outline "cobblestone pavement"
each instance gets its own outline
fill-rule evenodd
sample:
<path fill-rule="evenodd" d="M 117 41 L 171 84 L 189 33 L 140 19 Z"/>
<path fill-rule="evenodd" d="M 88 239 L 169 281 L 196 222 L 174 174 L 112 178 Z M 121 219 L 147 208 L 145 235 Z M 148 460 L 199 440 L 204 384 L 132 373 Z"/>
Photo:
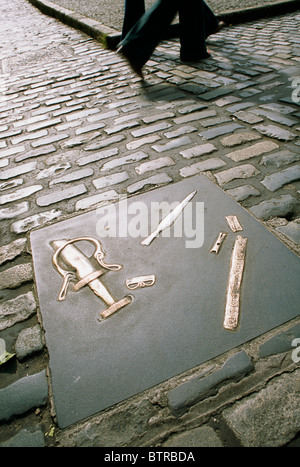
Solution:
<path fill-rule="evenodd" d="M 57 428 L 51 407 L 47 381 L 47 354 L 38 317 L 28 234 L 33 228 L 93 209 L 104 200 L 115 201 L 121 195 L 133 195 L 204 172 L 218 185 L 240 203 L 296 253 L 300 253 L 300 108 L 300 14 L 292 14 L 228 28 L 208 40 L 213 57 L 198 64 L 180 64 L 178 42 L 163 42 L 146 66 L 146 80 L 143 85 L 131 72 L 121 58 L 84 34 L 45 16 L 24 0 L 0 1 L 2 24 L 0 35 L 0 230 L 0 333 L 2 354 L 4 339 L 7 352 L 17 355 L 0 368 L 0 445 L 119 446 L 280 446 L 297 444 L 300 421 L 298 353 L 290 347 L 300 333 L 299 318 L 197 369 L 207 375 L 214 397 L 206 397 L 181 418 L 172 417 L 166 401 L 168 393 L 184 380 L 182 376 L 122 403 L 89 421 L 61 431 Z M 230 358 L 247 377 L 236 383 L 235 372 L 228 374 L 226 362 Z M 190 381 L 195 373 L 191 372 L 187 376 Z"/>

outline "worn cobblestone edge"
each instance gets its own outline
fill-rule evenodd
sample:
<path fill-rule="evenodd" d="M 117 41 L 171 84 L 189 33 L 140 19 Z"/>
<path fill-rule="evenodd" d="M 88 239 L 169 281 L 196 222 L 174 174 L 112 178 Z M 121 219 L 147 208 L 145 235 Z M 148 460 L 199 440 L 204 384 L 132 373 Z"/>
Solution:
<path fill-rule="evenodd" d="M 97 40 L 106 35 L 111 37 L 116 36 L 120 33 L 117 30 L 107 26 L 93 19 L 87 17 L 81 14 L 57 5 L 49 0 L 27 0 L 45 14 L 53 17 L 70 26 L 78 29 Z M 228 24 L 237 24 L 245 22 L 253 21 L 282 14 L 283 10 L 285 14 L 296 11 L 300 9 L 298 0 L 286 0 L 288 1 L 272 3 L 258 7 L 245 8 L 242 10 L 234 10 L 225 12 L 220 14 L 219 17 Z"/>

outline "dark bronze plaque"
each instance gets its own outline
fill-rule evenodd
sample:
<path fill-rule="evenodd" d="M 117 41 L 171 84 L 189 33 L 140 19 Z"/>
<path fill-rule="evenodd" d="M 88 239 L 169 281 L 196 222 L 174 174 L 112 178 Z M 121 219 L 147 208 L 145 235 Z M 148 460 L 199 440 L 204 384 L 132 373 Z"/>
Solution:
<path fill-rule="evenodd" d="M 206 177 L 201 175 L 116 203 L 108 210 L 104 207 L 32 232 L 31 240 L 37 289 L 50 360 L 51 380 L 55 407 L 59 426 L 63 428 L 100 411 L 240 345 L 298 316 L 300 299 L 300 260 L 285 245 Z M 100 241 L 106 253 L 105 262 L 121 265 L 122 269 L 106 271 L 98 278 L 117 302 L 130 294 L 134 300 L 105 319 L 99 319 L 99 313 L 108 306 L 87 285 L 74 292 L 72 284 L 64 301 L 57 301 L 63 279 L 53 264 L 53 241 L 89 236 Z M 150 234 L 155 226 L 150 226 L 155 212 L 152 208 L 162 202 L 174 208 L 174 201 L 180 202 L 196 190 L 188 206 L 190 210 L 179 215 L 168 236 L 163 233 L 158 234 L 149 246 L 142 246 L 141 241 Z M 238 311 L 237 325 L 231 330 L 224 327 L 225 309 L 228 301 L 229 275 L 237 262 L 238 280 L 233 285 L 233 302 Z M 86 241 L 75 244 L 97 269 L 92 246 Z M 234 248 L 238 235 L 245 239 L 241 266 L 241 257 L 233 261 Z M 226 219 L 235 215 L 243 230 L 232 231 Z M 181 224 L 183 235 L 174 237 L 175 224 L 177 235 Z M 191 235 L 193 228 L 198 230 L 194 240 Z M 141 224 L 146 222 L 149 227 L 147 233 Z M 222 245 L 213 246 L 219 237 Z M 143 237 L 138 237 L 139 229 L 143 231 Z"/>

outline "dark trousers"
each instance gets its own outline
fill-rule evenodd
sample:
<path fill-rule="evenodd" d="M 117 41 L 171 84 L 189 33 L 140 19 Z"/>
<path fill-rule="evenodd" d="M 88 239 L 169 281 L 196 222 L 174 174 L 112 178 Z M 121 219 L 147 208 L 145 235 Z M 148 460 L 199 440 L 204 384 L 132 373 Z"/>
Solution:
<path fill-rule="evenodd" d="M 125 11 L 123 23 L 122 34 L 121 38 L 124 39 L 131 29 L 143 15 L 145 12 L 145 0 L 125 0 Z M 171 24 L 164 34 L 164 38 L 165 40 L 178 37 L 180 36 L 180 29 L 179 24 Z"/>
<path fill-rule="evenodd" d="M 129 55 L 142 67 L 149 59 L 158 43 L 162 40 L 175 35 L 175 30 L 170 31 L 171 24 L 177 12 L 179 12 L 180 25 L 176 27 L 179 34 L 181 46 L 181 57 L 186 60 L 190 59 L 195 60 L 205 57 L 207 53 L 205 38 L 216 30 L 218 23 L 217 19 L 213 13 L 203 0 L 159 0 L 146 12 L 139 16 L 145 10 L 143 0 L 126 0 L 123 32 L 124 38 L 121 44 L 128 55 Z M 125 35 L 128 28 L 130 31 Z M 135 25 L 130 29 L 129 28 L 133 24 Z"/>

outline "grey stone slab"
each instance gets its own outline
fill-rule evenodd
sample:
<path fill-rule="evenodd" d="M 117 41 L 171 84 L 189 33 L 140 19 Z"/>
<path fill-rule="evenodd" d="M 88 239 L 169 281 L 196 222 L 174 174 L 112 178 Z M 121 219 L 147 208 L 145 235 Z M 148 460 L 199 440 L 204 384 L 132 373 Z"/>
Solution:
<path fill-rule="evenodd" d="M 26 429 L 22 430 L 13 437 L 7 441 L 1 444 L 0 447 L 11 447 L 9 448 L 16 447 L 45 447 L 45 442 L 43 433 L 41 429 L 33 431 Z"/>
<path fill-rule="evenodd" d="M 163 447 L 176 447 L 224 447 L 220 439 L 212 428 L 206 425 L 204 426 L 198 427 L 184 432 L 176 435 L 163 444 Z"/>
<path fill-rule="evenodd" d="M 0 421 L 8 420 L 13 416 L 22 414 L 27 411 L 45 404 L 48 397 L 48 385 L 45 369 L 39 373 L 25 377 L 5 388 L 0 390 Z"/>
<path fill-rule="evenodd" d="M 292 349 L 292 344 L 294 339 L 298 338 L 300 335 L 300 324 L 297 324 L 287 331 L 281 333 L 272 337 L 262 344 L 260 345 L 259 350 L 259 357 L 265 357 L 276 354 L 289 351 Z"/>
<path fill-rule="evenodd" d="M 168 394 L 168 404 L 171 411 L 174 416 L 179 417 L 183 415 L 189 408 L 207 397 L 214 395 L 218 392 L 218 389 L 223 382 L 232 380 L 237 381 L 252 371 L 253 371 L 254 367 L 248 355 L 243 350 L 228 359 L 220 369 L 207 376 L 200 375 L 190 380 L 171 390 Z"/>
<path fill-rule="evenodd" d="M 35 326 L 23 329 L 18 336 L 17 340 L 15 344 L 15 349 L 17 357 L 20 361 L 35 353 L 39 351 L 43 348 L 42 336 L 42 332 L 40 327 L 41 326 L 37 325 Z"/>
<path fill-rule="evenodd" d="M 299 287 L 300 259 L 244 209 L 203 174 L 119 202 L 31 232 L 31 240 L 38 297 L 50 360 L 51 380 L 58 424 L 62 428 L 98 412 L 238 346 L 298 316 L 300 293 Z M 98 314 L 107 307 L 88 287 L 75 293 L 71 288 L 65 301 L 57 302 L 63 279 L 52 264 L 53 251 L 50 241 L 71 238 L 89 236 L 101 239 L 108 263 L 124 265 L 118 272 L 106 271 L 101 280 L 117 301 L 130 293 L 125 285 L 126 279 L 148 274 L 156 274 L 156 281 L 153 286 L 135 290 L 133 302 L 106 320 L 98 322 Z M 244 230 L 240 233 L 248 239 L 244 276 L 242 284 L 239 327 L 234 332 L 223 329 L 224 313 L 230 261 L 236 235 L 229 230 L 225 219 L 226 215 L 237 215 Z M 150 227 L 151 211 L 159 208 L 152 203 L 181 201 L 193 190 L 197 190 L 188 211 L 197 227 L 197 236 L 189 228 L 189 217 L 181 216 L 176 223 L 176 232 L 180 225 L 185 235 L 174 236 L 174 226 L 168 236 L 159 235 L 148 248 L 139 243 L 158 223 L 153 221 Z M 218 256 L 209 252 L 220 231 L 229 232 Z M 93 246 L 80 242 L 79 247 L 88 257 L 93 254 Z M 202 207 L 204 202 L 204 224 L 200 215 Z M 147 215 L 142 216 L 140 208 L 147 209 Z"/>

